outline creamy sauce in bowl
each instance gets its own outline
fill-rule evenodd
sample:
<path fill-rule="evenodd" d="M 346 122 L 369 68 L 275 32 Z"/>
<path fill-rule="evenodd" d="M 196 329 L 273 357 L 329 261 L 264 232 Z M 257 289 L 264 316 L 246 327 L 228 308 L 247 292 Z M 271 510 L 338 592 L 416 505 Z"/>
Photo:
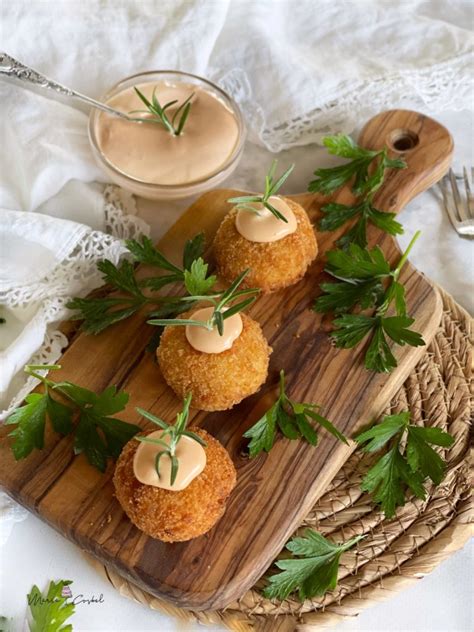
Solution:
<path fill-rule="evenodd" d="M 171 460 L 167 454 L 162 455 L 159 462 L 160 476 L 156 470 L 155 461 L 158 453 L 163 450 L 163 445 L 141 442 L 134 456 L 133 466 L 134 474 L 138 481 L 144 484 L 172 491 L 180 491 L 184 489 L 204 470 L 206 463 L 206 454 L 204 448 L 196 441 L 186 436 L 181 436 L 176 448 L 175 454 L 179 461 L 178 470 L 174 484 L 170 484 L 171 468 Z M 162 436 L 163 431 L 159 430 L 146 435 L 150 438 L 160 439 L 169 445 L 170 435 Z"/>
<path fill-rule="evenodd" d="M 191 108 L 182 132 L 176 137 L 160 124 L 148 122 L 144 123 L 131 122 L 101 112 L 97 117 L 95 128 L 98 146 L 107 161 L 116 169 L 129 177 L 142 182 L 166 186 L 186 185 L 209 177 L 216 173 L 229 161 L 240 140 L 239 124 L 234 113 L 217 95 L 202 87 L 191 83 L 156 81 L 135 86 L 151 101 L 154 90 L 161 106 L 171 101 L 179 101 L 166 110 L 168 118 L 172 118 L 175 111 L 193 93 Z M 134 110 L 144 110 L 145 106 L 131 86 L 108 98 L 107 103 L 112 107 L 128 114 Z M 149 118 L 151 114 L 147 112 L 138 112 L 131 116 Z"/>
<path fill-rule="evenodd" d="M 237 230 L 243 237 L 249 241 L 260 243 L 267 243 L 277 241 L 293 233 L 297 230 L 297 221 L 293 212 L 285 200 L 278 196 L 272 196 L 267 201 L 286 218 L 287 223 L 277 217 L 260 203 L 248 204 L 255 208 L 256 212 L 239 208 L 235 221 L 235 225 Z"/>

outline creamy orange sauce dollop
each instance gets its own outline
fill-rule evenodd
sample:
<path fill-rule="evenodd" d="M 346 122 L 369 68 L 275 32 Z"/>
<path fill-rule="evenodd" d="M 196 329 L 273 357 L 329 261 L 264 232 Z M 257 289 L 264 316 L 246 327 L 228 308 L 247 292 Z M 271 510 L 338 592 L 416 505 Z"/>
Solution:
<path fill-rule="evenodd" d="M 249 241 L 260 243 L 267 243 L 277 241 L 296 231 L 297 227 L 297 221 L 293 212 L 286 202 L 280 197 L 276 196 L 271 196 L 268 201 L 271 205 L 279 211 L 287 220 L 287 223 L 278 218 L 269 210 L 260 203 L 249 204 L 257 210 L 254 212 L 243 209 L 239 209 L 235 220 L 235 225 L 237 230 L 243 237 Z"/>
<path fill-rule="evenodd" d="M 204 470 L 206 463 L 206 454 L 203 446 L 189 437 L 181 436 L 177 446 L 175 454 L 179 461 L 178 472 L 174 484 L 170 484 L 171 468 L 171 458 L 166 454 L 162 455 L 159 462 L 160 476 L 157 472 L 155 464 L 157 454 L 164 449 L 162 445 L 142 442 L 141 441 L 134 456 L 133 467 L 135 477 L 143 484 L 173 491 L 180 491 L 184 489 Z M 169 435 L 162 436 L 164 431 L 158 430 L 146 436 L 150 438 L 158 438 L 169 444 L 170 439 Z"/>
<path fill-rule="evenodd" d="M 185 335 L 190 345 L 200 352 L 218 354 L 231 348 L 234 342 L 241 334 L 243 327 L 242 317 L 237 313 L 224 320 L 224 328 L 223 335 L 220 335 L 216 326 L 211 330 L 204 327 L 189 325 L 186 326 Z M 206 322 L 210 319 L 214 311 L 213 307 L 199 309 L 191 315 L 190 319 Z"/>

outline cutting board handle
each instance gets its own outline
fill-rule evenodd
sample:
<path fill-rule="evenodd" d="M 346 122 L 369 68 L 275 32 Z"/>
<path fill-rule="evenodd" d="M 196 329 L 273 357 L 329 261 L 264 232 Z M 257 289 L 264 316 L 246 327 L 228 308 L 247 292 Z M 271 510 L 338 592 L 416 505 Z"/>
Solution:
<path fill-rule="evenodd" d="M 446 128 L 433 119 L 415 111 L 397 109 L 384 112 L 372 118 L 364 127 L 359 137 L 359 145 L 369 149 L 380 149 L 385 146 L 389 148 L 391 157 L 399 157 L 407 161 L 407 168 L 402 170 L 393 169 L 388 173 L 383 186 L 375 198 L 374 203 L 382 210 L 398 212 L 415 196 L 431 187 L 448 171 L 452 158 L 454 146 L 453 139 Z"/>

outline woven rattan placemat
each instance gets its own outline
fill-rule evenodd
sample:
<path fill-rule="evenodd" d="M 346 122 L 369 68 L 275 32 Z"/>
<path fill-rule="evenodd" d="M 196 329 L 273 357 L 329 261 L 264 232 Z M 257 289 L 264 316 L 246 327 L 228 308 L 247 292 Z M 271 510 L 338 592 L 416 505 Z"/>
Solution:
<path fill-rule="evenodd" d="M 325 493 L 312 508 L 299 530 L 309 526 L 339 542 L 363 533 L 367 536 L 356 549 L 344 555 L 341 561 L 338 588 L 321 598 L 299 602 L 294 598 L 276 604 L 264 598 L 261 591 L 264 584 L 261 580 L 240 599 L 222 611 L 194 612 L 180 609 L 145 592 L 95 560 L 90 561 L 120 593 L 149 607 L 181 619 L 210 624 L 218 623 L 238 632 L 306 632 L 332 626 L 346 617 L 354 617 L 370 605 L 386 598 L 429 573 L 443 560 L 464 545 L 472 531 L 472 511 L 470 495 L 470 377 L 472 365 L 471 317 L 447 294 L 440 290 L 444 306 L 443 317 L 438 331 L 427 352 L 386 409 L 387 414 L 409 409 L 415 422 L 421 425 L 433 425 L 448 431 L 456 438 L 453 447 L 443 452 L 448 464 L 446 477 L 440 486 L 430 488 L 426 500 L 412 499 L 389 521 L 374 507 L 368 495 L 360 491 L 360 482 L 373 457 L 358 451 L 349 458 Z"/>

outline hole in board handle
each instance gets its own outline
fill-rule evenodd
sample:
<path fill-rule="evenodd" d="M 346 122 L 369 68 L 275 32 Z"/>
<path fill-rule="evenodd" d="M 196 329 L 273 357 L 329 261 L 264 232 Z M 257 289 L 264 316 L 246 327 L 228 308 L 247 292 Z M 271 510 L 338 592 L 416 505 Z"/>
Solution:
<path fill-rule="evenodd" d="M 397 129 L 392 132 L 389 137 L 388 142 L 389 147 L 393 150 L 400 153 L 409 151 L 418 145 L 419 141 L 419 137 L 416 133 L 409 130 L 403 129 Z"/>

